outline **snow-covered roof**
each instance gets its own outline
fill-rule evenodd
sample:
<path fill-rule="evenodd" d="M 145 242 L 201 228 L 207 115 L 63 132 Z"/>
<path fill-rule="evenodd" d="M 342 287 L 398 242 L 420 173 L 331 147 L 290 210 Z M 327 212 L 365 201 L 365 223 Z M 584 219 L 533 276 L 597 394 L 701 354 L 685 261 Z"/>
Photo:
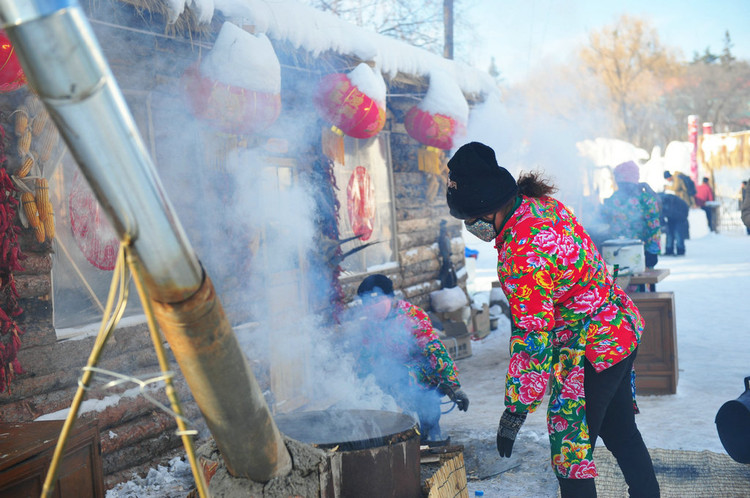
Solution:
<path fill-rule="evenodd" d="M 365 61 L 373 61 L 378 69 L 387 77 L 394 78 L 399 73 L 420 77 L 429 77 L 433 71 L 439 71 L 453 77 L 461 90 L 467 94 L 487 94 L 498 91 L 495 82 L 489 74 L 463 63 L 447 59 L 428 51 L 349 23 L 330 13 L 321 11 L 293 0 L 163 0 L 169 7 L 172 23 L 188 6 L 201 22 L 210 23 L 218 10 L 228 21 L 241 25 L 252 25 L 256 33 L 263 33 L 273 40 L 289 42 L 294 48 L 306 50 L 314 56 L 329 51 L 344 55 L 353 56 Z"/>

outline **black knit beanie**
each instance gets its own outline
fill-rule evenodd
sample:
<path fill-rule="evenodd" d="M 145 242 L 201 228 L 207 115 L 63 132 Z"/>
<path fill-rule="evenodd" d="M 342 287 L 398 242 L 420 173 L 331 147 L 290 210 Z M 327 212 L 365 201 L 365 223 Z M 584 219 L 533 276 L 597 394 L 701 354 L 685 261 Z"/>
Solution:
<path fill-rule="evenodd" d="M 518 187 L 514 178 L 506 169 L 498 165 L 493 149 L 488 146 L 478 142 L 472 142 L 461 146 L 448 163 L 449 173 L 447 189 L 447 202 L 452 216 L 459 219 L 466 219 L 479 217 L 496 211 L 517 195 Z"/>
<path fill-rule="evenodd" d="M 357 290 L 357 294 L 361 297 L 375 293 L 390 296 L 394 294 L 392 281 L 387 276 L 380 274 L 374 274 L 367 277 L 362 281 Z"/>

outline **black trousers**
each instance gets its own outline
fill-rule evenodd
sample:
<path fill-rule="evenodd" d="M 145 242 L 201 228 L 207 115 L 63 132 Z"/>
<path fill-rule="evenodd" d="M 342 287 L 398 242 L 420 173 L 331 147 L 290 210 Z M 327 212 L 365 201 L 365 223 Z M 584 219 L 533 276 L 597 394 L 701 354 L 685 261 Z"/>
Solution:
<path fill-rule="evenodd" d="M 712 208 L 707 206 L 703 206 L 702 208 L 706 214 L 708 226 L 710 231 L 715 231 L 715 227 L 713 226 L 712 213 Z"/>
<path fill-rule="evenodd" d="M 600 436 L 617 461 L 628 485 L 630 497 L 646 498 L 659 497 L 660 492 L 650 456 L 635 422 L 631 385 L 631 369 L 637 353 L 637 348 L 629 357 L 598 374 L 588 360 L 584 360 L 584 386 L 586 398 L 586 419 L 589 427 L 592 450 Z M 559 479 L 562 498 L 574 498 L 596 497 L 595 479 Z"/>

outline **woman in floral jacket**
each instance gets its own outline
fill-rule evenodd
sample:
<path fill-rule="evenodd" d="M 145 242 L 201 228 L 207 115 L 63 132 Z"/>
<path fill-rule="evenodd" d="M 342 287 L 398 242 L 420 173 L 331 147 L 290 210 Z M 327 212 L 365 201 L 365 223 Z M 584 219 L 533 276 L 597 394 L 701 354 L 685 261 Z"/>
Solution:
<path fill-rule="evenodd" d="M 599 436 L 617 459 L 633 496 L 645 497 L 660 496 L 650 456 L 635 423 L 635 407 L 633 363 L 643 329 L 643 321 L 634 303 L 613 281 L 602 258 L 588 235 L 572 213 L 560 202 L 549 196 L 555 189 L 535 174 L 524 175 L 516 182 L 508 171 L 498 165 L 493 150 L 485 145 L 473 142 L 461 147 L 448 163 L 447 203 L 453 216 L 465 220 L 466 229 L 484 241 L 494 241 L 498 252 L 498 276 L 511 308 L 512 324 L 510 343 L 511 358 L 506 378 L 505 409 L 498 426 L 497 445 L 500 456 L 510 456 L 516 435 L 527 415 L 541 403 L 550 381 L 551 392 L 547 416 L 553 468 L 558 478 L 562 497 L 596 496 L 594 481 L 597 473 L 593 458 L 594 445 Z"/>
<path fill-rule="evenodd" d="M 614 176 L 618 189 L 613 195 L 604 200 L 601 210 L 602 219 L 609 224 L 609 233 L 612 238 L 621 237 L 638 239 L 644 242 L 645 262 L 646 268 L 652 268 L 657 264 L 660 251 L 661 228 L 660 221 L 661 215 L 658 197 L 648 184 L 639 182 L 639 168 L 635 162 L 628 161 L 617 166 L 614 170 Z"/>
<path fill-rule="evenodd" d="M 374 274 L 365 278 L 358 288 L 357 292 L 362 301 L 367 323 L 357 362 L 361 371 L 367 375 L 372 374 L 382 389 L 392 396 L 401 407 L 416 412 L 419 418 L 422 440 L 428 444 L 443 442 L 439 426 L 440 412 L 440 398 L 445 395 L 455 402 L 459 410 L 466 411 L 470 401 L 462 390 L 454 363 L 432 326 L 430 319 L 422 309 L 406 301 L 395 298 L 392 281 L 383 274 Z"/>

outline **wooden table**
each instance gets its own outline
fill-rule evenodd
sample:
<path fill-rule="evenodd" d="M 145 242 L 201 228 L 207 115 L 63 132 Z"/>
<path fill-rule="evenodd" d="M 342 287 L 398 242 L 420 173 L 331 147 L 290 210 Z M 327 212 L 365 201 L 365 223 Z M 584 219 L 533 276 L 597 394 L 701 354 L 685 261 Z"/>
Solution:
<path fill-rule="evenodd" d="M 674 292 L 634 292 L 629 295 L 638 308 L 644 320 L 645 325 L 635 362 L 637 392 L 643 394 L 675 394 L 679 375 L 675 315 Z"/>
<path fill-rule="evenodd" d="M 627 292 L 639 310 L 645 322 L 645 326 L 635 363 L 636 369 L 636 384 L 638 392 L 645 394 L 675 394 L 678 380 L 678 366 L 674 296 L 674 292 L 656 292 L 655 285 L 670 274 L 670 269 L 648 269 L 642 272 L 631 275 L 629 284 L 638 286 L 638 291 Z"/>
<path fill-rule="evenodd" d="M 630 275 L 629 284 L 642 286 L 641 290 L 645 291 L 647 285 L 650 292 L 655 292 L 655 284 L 661 281 L 671 273 L 669 269 L 654 269 L 647 269 L 644 271 Z"/>
<path fill-rule="evenodd" d="M 24 498 L 41 495 L 43 485 L 62 426 L 64 421 L 41 421 L 22 423 L 0 423 L 0 495 L 4 498 Z M 99 431 L 95 422 L 86 423 L 79 420 L 73 428 L 68 438 L 52 494 L 53 498 L 101 498 L 105 496 L 104 490 Z"/>

